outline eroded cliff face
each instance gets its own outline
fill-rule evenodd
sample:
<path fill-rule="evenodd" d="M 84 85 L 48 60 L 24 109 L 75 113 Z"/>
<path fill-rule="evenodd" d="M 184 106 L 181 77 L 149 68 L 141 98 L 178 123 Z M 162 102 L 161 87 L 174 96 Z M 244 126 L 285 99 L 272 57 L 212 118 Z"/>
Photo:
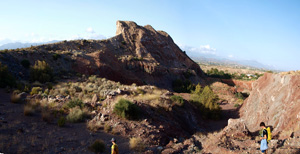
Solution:
<path fill-rule="evenodd" d="M 274 128 L 273 135 L 283 138 L 289 137 L 293 132 L 300 132 L 300 75 L 296 75 L 287 74 L 289 75 L 273 74 L 268 73 L 253 83 L 253 89 L 240 110 L 241 118 L 244 119 L 245 123 L 250 131 L 255 131 L 259 129 L 259 125 L 262 121 Z"/>

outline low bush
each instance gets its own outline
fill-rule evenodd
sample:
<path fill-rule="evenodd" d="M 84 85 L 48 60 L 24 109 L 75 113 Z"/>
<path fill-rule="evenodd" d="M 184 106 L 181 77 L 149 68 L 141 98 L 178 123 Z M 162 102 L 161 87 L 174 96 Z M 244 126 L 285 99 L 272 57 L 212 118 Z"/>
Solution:
<path fill-rule="evenodd" d="M 77 106 L 81 108 L 85 107 L 84 106 L 84 102 L 83 104 L 82 100 L 78 99 L 72 99 L 74 100 L 70 100 L 67 105 L 69 108 L 73 108 Z"/>
<path fill-rule="evenodd" d="M 26 59 L 24 59 L 21 61 L 21 65 L 25 68 L 28 69 L 30 66 L 30 61 Z"/>
<path fill-rule="evenodd" d="M 96 140 L 91 146 L 90 145 L 88 149 L 93 152 L 96 153 L 101 153 L 105 152 L 106 147 L 104 142 L 101 140 Z"/>
<path fill-rule="evenodd" d="M 9 71 L 7 66 L 2 64 L 0 61 L 0 88 L 3 88 L 7 86 L 12 87 L 16 85 L 16 81 L 14 77 L 13 77 Z"/>
<path fill-rule="evenodd" d="M 140 115 L 140 111 L 139 107 L 135 104 L 134 104 L 128 100 L 124 99 L 120 99 L 116 104 L 113 111 L 115 113 L 119 116 L 123 118 L 129 119 L 131 120 L 135 120 L 139 119 Z"/>
<path fill-rule="evenodd" d="M 60 59 L 61 55 L 56 53 L 55 54 L 54 53 L 52 57 L 54 58 L 52 59 L 56 61 L 59 57 Z"/>
<path fill-rule="evenodd" d="M 51 67 L 44 61 L 39 61 L 39 60 L 35 62 L 34 66 L 31 67 L 30 72 L 30 80 L 33 81 L 38 81 L 42 83 L 49 82 L 53 80 L 53 71 Z"/>
<path fill-rule="evenodd" d="M 38 94 L 42 92 L 43 89 L 40 87 L 33 87 L 31 90 L 30 95 Z"/>
<path fill-rule="evenodd" d="M 145 147 L 145 145 L 143 141 L 140 137 L 132 137 L 134 138 L 130 138 L 129 145 L 130 143 L 129 147 L 130 145 L 130 149 L 135 151 L 140 152 L 144 151 Z"/>
<path fill-rule="evenodd" d="M 57 123 L 59 127 L 63 127 L 65 125 L 66 121 L 65 117 L 63 116 L 62 116 L 58 119 Z"/>
<path fill-rule="evenodd" d="M 82 122 L 87 116 L 88 118 L 88 114 L 84 109 L 83 111 L 80 107 L 76 106 L 76 107 L 70 109 L 70 113 L 68 114 L 66 118 L 67 118 L 67 121 L 74 123 L 78 122 Z"/>
<path fill-rule="evenodd" d="M 171 100 L 180 106 L 183 106 L 184 104 L 184 99 L 180 96 L 174 95 L 170 97 Z"/>
<path fill-rule="evenodd" d="M 19 93 L 12 93 L 10 99 L 11 97 L 11 103 L 21 103 L 22 100 L 21 99 L 20 95 L 17 94 Z"/>

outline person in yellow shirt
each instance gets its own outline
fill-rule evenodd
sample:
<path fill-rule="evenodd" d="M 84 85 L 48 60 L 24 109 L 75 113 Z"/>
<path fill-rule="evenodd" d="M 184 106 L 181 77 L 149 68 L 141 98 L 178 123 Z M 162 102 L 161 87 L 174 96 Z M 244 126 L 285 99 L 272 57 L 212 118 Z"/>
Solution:
<path fill-rule="evenodd" d="M 113 145 L 112 144 L 111 150 L 111 154 L 119 154 L 118 145 L 116 143 L 116 139 L 112 138 L 111 141 Z"/>

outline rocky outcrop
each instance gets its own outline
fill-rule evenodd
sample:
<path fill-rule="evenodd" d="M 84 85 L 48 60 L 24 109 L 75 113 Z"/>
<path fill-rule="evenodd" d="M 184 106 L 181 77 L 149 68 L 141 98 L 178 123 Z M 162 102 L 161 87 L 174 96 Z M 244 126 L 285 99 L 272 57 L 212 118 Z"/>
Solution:
<path fill-rule="evenodd" d="M 259 129 L 259 123 L 263 121 L 268 125 L 273 126 L 273 135 L 282 138 L 286 138 L 290 136 L 293 132 L 300 132 L 300 122 L 299 124 L 300 116 L 300 75 L 290 75 L 273 74 L 267 73 L 262 77 L 257 80 L 253 85 L 253 89 L 250 95 L 246 100 L 243 105 L 240 111 L 241 117 L 245 122 L 250 131 L 255 131 Z"/>
<path fill-rule="evenodd" d="M 124 83 L 150 84 L 166 88 L 171 86 L 171 81 L 172 81 L 178 78 L 185 79 L 184 74 L 188 72 L 192 74 L 190 79 L 195 82 L 203 83 L 202 78 L 204 75 L 200 67 L 183 52 L 180 49 L 173 41 L 171 37 L 165 32 L 161 31 L 157 31 L 149 25 L 142 27 L 131 21 L 117 21 L 117 25 L 116 36 L 107 40 L 107 43 L 102 47 L 100 52 L 95 52 L 87 54 L 90 59 L 83 57 L 77 59 L 77 64 L 74 68 L 80 72 L 91 74 L 97 74 L 106 78 Z"/>

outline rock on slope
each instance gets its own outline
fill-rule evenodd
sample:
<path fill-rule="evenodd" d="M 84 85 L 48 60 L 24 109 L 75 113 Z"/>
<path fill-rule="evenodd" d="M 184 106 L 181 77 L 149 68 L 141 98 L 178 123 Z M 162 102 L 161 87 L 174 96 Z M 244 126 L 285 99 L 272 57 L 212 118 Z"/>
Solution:
<path fill-rule="evenodd" d="M 20 63 L 24 59 L 28 59 L 33 65 L 36 60 L 44 60 L 54 68 L 55 73 L 65 75 L 69 72 L 86 74 L 90 75 L 95 74 L 101 77 L 127 84 L 137 83 L 138 84 L 149 84 L 158 86 L 164 88 L 170 88 L 172 81 L 178 78 L 183 80 L 187 77 L 195 83 L 203 83 L 204 74 L 198 65 L 193 61 L 175 44 L 170 36 L 166 32 L 154 30 L 150 25 L 144 26 L 140 26 L 133 22 L 129 21 L 117 21 L 117 27 L 116 36 L 105 40 L 83 40 L 65 41 L 56 43 L 21 49 L 17 49 L 6 52 L 0 52 L 0 61 L 10 67 L 14 74 L 23 78 L 29 77 L 29 71 L 23 68 Z M 54 55 L 59 54 L 60 56 Z"/>
<path fill-rule="evenodd" d="M 246 124 L 250 131 L 254 131 L 259 129 L 259 122 L 263 121 L 274 128 L 273 135 L 283 138 L 289 137 L 293 132 L 300 132 L 300 75 L 289 75 L 273 74 L 267 73 L 262 77 L 257 80 L 253 85 L 253 89 L 251 93 L 249 98 L 245 101 L 240 111 L 242 119 L 244 119 Z"/>

